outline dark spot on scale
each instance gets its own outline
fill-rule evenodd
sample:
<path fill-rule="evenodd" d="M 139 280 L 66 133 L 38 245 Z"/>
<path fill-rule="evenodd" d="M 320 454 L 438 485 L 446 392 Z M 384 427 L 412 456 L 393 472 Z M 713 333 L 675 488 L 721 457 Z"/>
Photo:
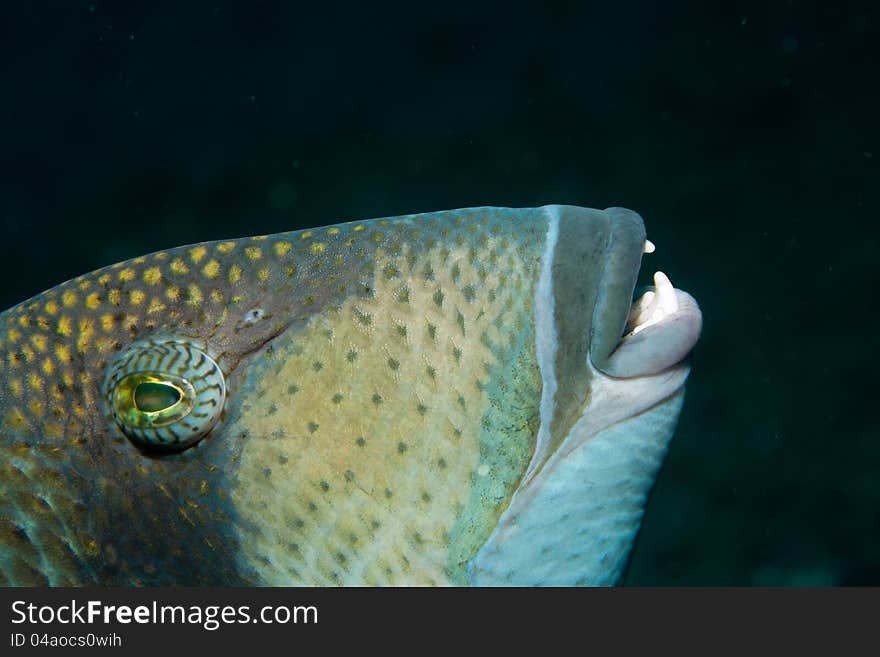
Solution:
<path fill-rule="evenodd" d="M 353 362 L 357 359 L 358 355 L 357 351 L 351 350 L 347 353 L 346 358 L 349 362 Z"/>
<path fill-rule="evenodd" d="M 307 426 L 310 433 L 314 433 L 319 427 L 318 423 L 314 422 L 315 421 L 310 421 Z"/>
<path fill-rule="evenodd" d="M 384 491 L 384 493 L 385 497 L 390 499 L 391 498 L 393 494 L 391 490 L 387 488 Z"/>
<path fill-rule="evenodd" d="M 262 472 L 263 476 L 267 478 L 267 479 L 271 477 L 272 471 L 270 468 L 267 467 L 262 469 Z"/>
<path fill-rule="evenodd" d="M 267 414 L 271 415 L 277 413 L 278 409 L 277 404 L 273 403 L 268 407 Z"/>
<path fill-rule="evenodd" d="M 428 410 L 427 406 L 420 402 L 417 406 L 417 411 L 421 416 L 425 416 Z"/>
<path fill-rule="evenodd" d="M 294 394 L 299 391 L 299 387 L 295 384 L 290 384 L 287 389 L 287 393 L 290 394 Z"/>
<path fill-rule="evenodd" d="M 406 452 L 408 448 L 408 445 L 404 442 L 399 442 L 397 448 L 398 453 L 402 454 Z"/>
<path fill-rule="evenodd" d="M 373 393 L 372 400 L 373 404 L 377 406 L 381 404 L 383 401 L 382 397 L 377 393 Z"/>
<path fill-rule="evenodd" d="M 283 465 L 287 463 L 289 461 L 288 457 L 283 454 L 279 454 L 278 456 L 278 460 L 279 464 Z"/>
<path fill-rule="evenodd" d="M 317 511 L 317 506 L 311 501 L 309 501 L 308 506 L 307 504 L 309 512 L 313 512 Z"/>
<path fill-rule="evenodd" d="M 355 440 L 356 445 L 360 447 L 364 447 L 365 445 L 365 438 L 361 436 L 360 436 Z"/>
<path fill-rule="evenodd" d="M 335 404 L 339 404 L 342 400 L 344 396 L 340 393 L 335 393 L 332 398 L 332 402 Z"/>
<path fill-rule="evenodd" d="M 421 497 L 422 501 L 426 503 L 430 503 L 432 498 L 431 498 L 430 494 L 425 491 L 426 492 L 423 492 Z"/>
<path fill-rule="evenodd" d="M 347 482 L 351 482 L 354 481 L 355 476 L 352 470 L 346 470 L 344 473 L 344 478 Z"/>
<path fill-rule="evenodd" d="M 437 464 L 441 469 L 445 469 L 447 466 L 446 460 L 442 457 L 438 459 Z"/>
<path fill-rule="evenodd" d="M 325 493 L 329 491 L 330 487 L 328 483 L 323 480 L 319 482 L 319 485 L 321 489 Z"/>
<path fill-rule="evenodd" d="M 389 367 L 392 371 L 398 371 L 400 367 L 400 362 L 397 360 L 393 358 L 389 358 L 387 362 Z"/>
<path fill-rule="evenodd" d="M 323 368 L 323 363 L 319 361 L 316 361 L 312 363 L 312 369 L 316 372 L 320 372 Z"/>

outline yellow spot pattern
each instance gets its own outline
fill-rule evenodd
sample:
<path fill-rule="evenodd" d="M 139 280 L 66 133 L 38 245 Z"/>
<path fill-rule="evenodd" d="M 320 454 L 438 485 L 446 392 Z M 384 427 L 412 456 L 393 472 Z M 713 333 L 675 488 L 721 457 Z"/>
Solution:
<path fill-rule="evenodd" d="M 203 269 L 203 273 L 207 278 L 212 279 L 217 278 L 220 272 L 220 263 L 216 260 L 211 260 L 205 265 Z"/>
<path fill-rule="evenodd" d="M 149 285 L 154 285 L 160 282 L 161 278 L 162 278 L 161 271 L 158 267 L 150 267 L 144 271 L 143 278 L 144 282 Z"/>
<path fill-rule="evenodd" d="M 191 261 L 195 264 L 199 264 L 204 257 L 207 251 L 206 247 L 201 245 L 190 249 L 190 255 Z"/>
<path fill-rule="evenodd" d="M 184 275 L 188 273 L 189 269 L 188 267 L 181 258 L 177 258 L 172 261 L 170 268 L 172 272 L 177 275 Z"/>
<path fill-rule="evenodd" d="M 70 318 L 66 316 L 62 316 L 58 321 L 57 330 L 59 334 L 65 337 L 70 337 L 72 334 L 72 322 Z"/>

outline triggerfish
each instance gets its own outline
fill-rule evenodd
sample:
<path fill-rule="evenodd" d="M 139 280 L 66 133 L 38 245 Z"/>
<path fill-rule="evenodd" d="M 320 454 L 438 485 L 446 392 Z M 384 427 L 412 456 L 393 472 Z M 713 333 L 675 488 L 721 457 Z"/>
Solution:
<path fill-rule="evenodd" d="M 555 205 L 524 209 L 482 207 L 345 223 L 321 228 L 178 247 L 119 263 L 63 283 L 0 314 L 0 585 L 605 585 L 619 582 L 682 405 L 689 355 L 702 329 L 699 305 L 658 271 L 651 289 L 632 301 L 642 255 L 653 250 L 639 214 L 622 208 L 599 210 Z"/>

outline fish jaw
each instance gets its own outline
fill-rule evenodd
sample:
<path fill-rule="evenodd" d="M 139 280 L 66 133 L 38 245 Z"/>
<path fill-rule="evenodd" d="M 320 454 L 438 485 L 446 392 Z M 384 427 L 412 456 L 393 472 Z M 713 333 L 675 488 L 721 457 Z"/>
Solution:
<path fill-rule="evenodd" d="M 655 273 L 655 287 L 630 307 L 623 336 L 608 348 L 608 337 L 618 330 L 619 313 L 599 344 L 594 341 L 587 361 L 590 389 L 580 414 L 561 437 L 544 438 L 543 453 L 540 436 L 549 434 L 549 414 L 544 407 L 537 451 L 527 472 L 488 540 L 468 565 L 468 579 L 472 585 L 548 586 L 571 585 L 613 585 L 621 579 L 642 518 L 649 491 L 665 456 L 681 410 L 689 368 L 683 361 L 698 340 L 703 320 L 697 302 L 685 292 L 673 288 L 666 275 Z M 614 303 L 621 304 L 631 292 L 630 277 L 624 272 L 621 280 L 602 285 L 593 320 Z M 546 389 L 555 390 L 554 371 L 546 360 L 542 373 L 545 383 L 545 407 L 552 408 L 546 399 Z M 545 327 L 544 342 L 553 345 L 558 337 Z M 655 245 L 645 240 L 644 253 L 652 253 Z M 632 252 L 617 260 L 632 263 L 635 256 Z M 609 266 L 605 272 L 620 277 L 622 273 Z M 618 219 L 630 212 L 614 208 Z M 539 313 L 550 305 L 537 303 Z"/>

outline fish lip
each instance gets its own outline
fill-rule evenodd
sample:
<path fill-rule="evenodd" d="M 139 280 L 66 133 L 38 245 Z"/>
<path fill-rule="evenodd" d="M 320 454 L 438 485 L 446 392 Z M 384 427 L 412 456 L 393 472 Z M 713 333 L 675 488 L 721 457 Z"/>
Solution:
<path fill-rule="evenodd" d="M 609 207 L 603 211 L 609 218 L 609 234 L 600 277 L 598 294 L 592 312 L 589 359 L 596 368 L 602 370 L 607 363 L 610 356 L 620 343 L 631 311 L 633 295 L 641 267 L 642 256 L 645 251 L 646 233 L 643 218 L 636 212 L 622 207 Z"/>

